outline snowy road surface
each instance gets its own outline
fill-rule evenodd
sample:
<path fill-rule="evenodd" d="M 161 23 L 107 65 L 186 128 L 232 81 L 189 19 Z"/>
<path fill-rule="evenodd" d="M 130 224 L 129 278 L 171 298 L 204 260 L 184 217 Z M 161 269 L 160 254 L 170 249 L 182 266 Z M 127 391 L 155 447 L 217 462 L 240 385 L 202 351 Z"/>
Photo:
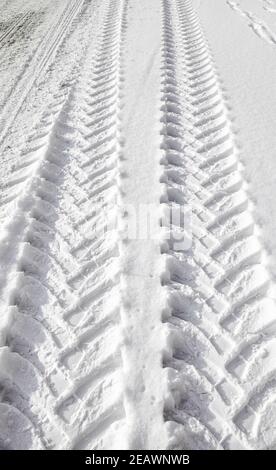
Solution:
<path fill-rule="evenodd" d="M 0 384 L 0 449 L 276 449 L 276 319 L 275 288 L 276 262 L 276 90 L 276 0 L 1 0 L 0 17 Z"/>

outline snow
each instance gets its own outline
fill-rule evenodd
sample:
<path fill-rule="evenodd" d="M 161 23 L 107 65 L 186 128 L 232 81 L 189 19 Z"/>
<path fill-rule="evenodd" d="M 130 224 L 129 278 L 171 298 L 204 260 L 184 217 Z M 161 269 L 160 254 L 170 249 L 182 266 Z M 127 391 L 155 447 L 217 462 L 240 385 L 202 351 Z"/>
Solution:
<path fill-rule="evenodd" d="M 244 176 L 249 186 L 248 191 L 254 211 L 254 217 L 261 231 L 262 242 L 269 257 L 269 267 L 274 277 L 275 273 L 275 222 L 276 218 L 274 198 L 275 178 L 275 156 L 276 140 L 274 124 L 276 109 L 276 99 L 273 92 L 276 77 L 275 54 L 275 45 L 264 33 L 254 30 L 254 25 L 262 24 L 275 34 L 276 28 L 276 16 L 273 8 L 274 2 L 259 1 L 219 2 L 212 0 L 208 2 L 201 2 L 199 12 L 219 71 L 231 115 L 237 142 L 240 148 L 240 160 L 243 165 Z M 213 27 L 212 12 L 217 16 L 216 28 Z M 239 5 L 239 10 L 232 9 L 230 5 Z M 243 12 L 253 16 L 253 20 L 244 15 Z"/>
<path fill-rule="evenodd" d="M 272 0 L 24 0 L 2 1 L 0 16 L 0 169 L 0 449 L 275 449 L 276 378 L 275 361 L 276 348 L 275 267 L 276 256 L 275 155 L 275 84 L 276 1 Z"/>

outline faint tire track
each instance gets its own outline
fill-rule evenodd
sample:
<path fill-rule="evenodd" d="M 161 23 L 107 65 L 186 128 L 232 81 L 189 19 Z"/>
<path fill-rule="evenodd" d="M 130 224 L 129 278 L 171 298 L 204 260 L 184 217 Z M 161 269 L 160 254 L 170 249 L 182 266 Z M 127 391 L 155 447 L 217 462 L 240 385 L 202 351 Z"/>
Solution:
<path fill-rule="evenodd" d="M 63 10 L 60 17 L 53 23 L 39 44 L 29 64 L 26 65 L 14 88 L 1 112 L 1 118 L 0 125 L 1 129 L 0 136 L 0 146 L 3 147 L 3 142 L 13 122 L 36 80 L 45 71 L 67 31 L 74 18 L 80 10 L 83 0 L 68 0 L 67 6 Z"/>
<path fill-rule="evenodd" d="M 244 18 L 248 21 L 248 25 L 253 31 L 256 35 L 268 43 L 273 45 L 276 44 L 276 35 L 274 31 L 272 31 L 268 25 L 254 14 L 242 8 L 238 2 L 231 0 L 227 0 L 227 3 L 233 11 L 237 12 L 240 16 Z M 276 12 L 276 10 L 271 9 L 268 4 L 264 5 L 264 9 L 271 12 Z"/>
<path fill-rule="evenodd" d="M 5 30 L 0 36 L 0 44 L 2 47 L 3 43 L 5 43 L 17 32 L 18 28 L 22 27 L 25 23 L 32 15 L 33 14 L 27 11 L 28 12 L 23 12 L 19 15 L 17 19 L 12 21 L 12 23 L 9 28 L 8 26 Z"/>

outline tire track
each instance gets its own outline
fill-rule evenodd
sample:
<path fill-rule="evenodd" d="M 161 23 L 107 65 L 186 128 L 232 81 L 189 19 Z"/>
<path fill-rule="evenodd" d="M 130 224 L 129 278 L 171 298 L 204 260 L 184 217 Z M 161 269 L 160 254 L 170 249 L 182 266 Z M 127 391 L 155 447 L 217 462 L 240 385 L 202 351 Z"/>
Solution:
<path fill-rule="evenodd" d="M 276 44 L 276 36 L 275 32 L 271 30 L 269 26 L 263 21 L 251 12 L 246 10 L 242 8 L 238 2 L 231 0 L 227 0 L 227 3 L 233 11 L 237 12 L 240 16 L 244 18 L 248 21 L 248 25 L 253 31 L 256 35 L 268 43 L 273 45 Z M 271 12 L 276 12 L 275 8 L 274 10 L 265 5 L 264 9 Z"/>
<path fill-rule="evenodd" d="M 209 50 L 197 16 L 190 0 L 180 1 L 164 0 L 163 47 L 164 80 L 163 97 L 164 145 L 165 152 L 164 169 L 165 192 L 164 203 L 174 210 L 183 210 L 183 205 L 193 209 L 192 233 L 184 233 L 192 242 L 191 248 L 177 251 L 175 244 L 176 234 L 184 230 L 182 226 L 168 224 L 172 237 L 162 245 L 167 268 L 162 279 L 168 293 L 168 307 L 171 315 L 165 318 L 169 347 L 163 359 L 169 388 L 165 409 L 165 418 L 170 439 L 169 448 L 212 449 L 266 449 L 274 446 L 267 432 L 270 420 L 268 410 L 276 399 L 274 383 L 275 379 L 275 305 L 272 284 L 267 271 L 265 253 L 259 242 L 259 233 L 251 214 L 251 205 L 246 193 L 246 185 L 242 177 L 230 121 Z"/>
<path fill-rule="evenodd" d="M 16 209 L 17 200 L 25 189 L 41 158 L 41 156 L 47 147 L 52 129 L 56 119 L 64 103 L 68 87 L 61 92 L 57 93 L 53 96 L 53 101 L 44 113 L 39 123 L 34 126 L 26 140 L 18 151 L 20 159 L 13 163 L 9 175 L 5 174 L 5 179 L 1 183 L 0 218 L 3 228 L 8 222 L 10 212 Z M 73 84 L 68 83 L 68 86 Z"/>
<path fill-rule="evenodd" d="M 263 2 L 262 3 L 263 9 L 271 13 L 276 13 L 276 6 L 274 0 L 259 0 Z"/>
<path fill-rule="evenodd" d="M 118 158 L 120 151 L 120 96 L 124 1 L 105 1 L 106 16 L 96 49 L 88 47 L 79 80 L 73 88 L 63 89 L 56 97 L 56 108 L 45 113 L 41 134 L 30 144 L 35 148 L 27 151 L 32 170 L 27 179 L 24 193 L 17 197 L 17 209 L 6 229 L 6 235 L 1 243 L 1 260 L 5 268 L 6 279 L 1 279 L 3 308 L 0 357 L 1 411 L 0 444 L 2 448 L 89 449 L 123 445 L 124 412 L 121 373 L 122 367 L 120 329 L 120 274 L 116 224 L 118 200 Z M 13 443 L 10 439 L 15 425 L 18 429 Z"/>
<path fill-rule="evenodd" d="M 49 141 L 49 135 L 56 118 L 64 102 L 63 97 L 74 84 L 80 72 L 81 61 L 90 40 L 94 46 L 93 38 L 96 34 L 97 28 L 91 33 L 90 21 L 96 24 L 95 18 L 99 16 L 99 24 L 101 24 L 101 14 L 97 15 L 97 4 L 92 5 L 88 2 L 84 2 L 83 8 L 79 14 L 73 21 L 66 35 L 66 39 L 60 46 L 51 67 L 40 78 L 32 89 L 27 99 L 14 122 L 6 138 L 2 158 L 2 166 L 0 204 L 0 220 L 3 228 L 9 218 L 10 212 L 14 210 L 17 198 L 23 191 L 34 168 Z M 36 102 L 36 110 L 32 104 Z"/>
<path fill-rule="evenodd" d="M 5 29 L 4 31 L 0 36 L 0 43 L 1 47 L 16 33 L 19 28 L 23 27 L 26 22 L 31 19 L 32 13 L 28 11 L 24 12 L 22 12 L 18 17 L 16 20 L 12 19 L 12 24 Z"/>
<path fill-rule="evenodd" d="M 53 229 L 47 224 L 47 214 L 54 216 L 53 208 L 42 193 L 50 183 L 43 178 L 43 167 L 51 165 L 50 161 L 53 148 L 53 144 L 48 146 L 38 162 L 26 186 L 25 191 L 17 203 L 17 208 L 12 220 L 6 228 L 6 235 L 2 241 L 2 262 L 5 267 L 1 281 L 1 301 L 6 320 L 1 330 L 1 399 L 5 413 L 2 418 L 5 429 L 11 429 L 10 422 L 18 421 L 20 430 L 24 425 L 24 421 L 28 421 L 29 440 L 25 441 L 23 432 L 18 443 L 19 448 L 47 448 L 51 446 L 55 435 L 60 437 L 61 431 L 52 416 L 54 407 L 54 394 L 49 390 L 48 381 L 45 375 L 43 356 L 49 356 L 49 351 L 44 346 L 40 352 L 39 343 L 47 342 L 55 352 L 57 347 L 57 340 L 53 334 L 58 328 L 52 318 L 47 318 L 44 313 L 45 305 L 49 304 L 55 312 L 54 306 L 55 292 L 48 292 L 42 267 L 47 271 L 48 266 L 47 257 L 43 248 L 47 248 L 47 243 L 54 239 Z M 59 115 L 52 131 L 51 139 L 55 141 L 54 134 L 59 130 L 62 110 Z M 13 444 L 1 435 L 1 447 L 10 448 Z M 53 363 L 49 368 L 49 358 L 45 365 L 48 366 L 48 375 L 52 373 Z M 44 436 L 43 428 L 47 429 L 45 434 L 51 435 L 50 440 Z"/>
<path fill-rule="evenodd" d="M 0 60 L 1 84 L 1 95 L 0 97 L 1 103 L 0 105 L 3 109 L 12 93 L 21 75 L 23 70 L 27 67 L 36 51 L 38 44 L 45 33 L 40 30 L 41 24 L 46 20 L 47 14 L 47 9 L 42 9 L 39 11 L 29 11 L 22 17 L 22 15 L 17 14 L 7 20 L 7 25 L 10 24 L 12 26 L 8 30 L 6 39 L 1 42 Z M 21 21 L 16 19 L 19 17 L 23 19 Z"/>
<path fill-rule="evenodd" d="M 16 117 L 35 82 L 46 69 L 60 44 L 74 18 L 80 10 L 84 0 L 69 0 L 66 7 L 62 11 L 60 15 L 57 15 L 56 19 L 40 42 L 29 63 L 26 64 L 13 89 L 3 107 L 1 114 L 1 121 L 0 143 L 2 149 L 4 140 L 11 127 L 13 122 Z"/>

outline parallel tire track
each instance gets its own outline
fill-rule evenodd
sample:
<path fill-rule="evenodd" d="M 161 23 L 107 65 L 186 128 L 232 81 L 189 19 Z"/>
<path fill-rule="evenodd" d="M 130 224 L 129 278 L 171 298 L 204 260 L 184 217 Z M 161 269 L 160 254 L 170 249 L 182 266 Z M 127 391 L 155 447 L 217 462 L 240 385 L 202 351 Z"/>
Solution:
<path fill-rule="evenodd" d="M 1 194 L 0 217 L 5 221 L 0 242 L 0 297 L 1 313 L 0 336 L 0 449 L 80 449 L 123 448 L 127 445 L 128 420 L 122 347 L 128 333 L 122 326 L 121 246 L 118 224 L 120 202 L 121 103 L 126 5 L 126 0 L 103 0 L 101 7 L 105 10 L 104 20 L 95 39 L 96 45 L 87 43 L 79 74 L 59 90 L 29 139 L 21 154 L 22 158 Z M 268 431 L 276 414 L 275 334 L 276 320 L 273 286 L 266 267 L 266 256 L 259 240 L 259 231 L 253 219 L 225 101 L 209 49 L 191 0 L 162 0 L 163 10 L 162 74 L 163 170 L 162 180 L 164 191 L 161 200 L 165 216 L 165 229 L 170 236 L 162 241 L 162 257 L 166 268 L 162 276 L 163 291 L 168 295 L 163 319 L 167 340 L 163 359 L 166 395 L 164 417 L 169 449 L 260 449 L 275 448 L 276 444 Z M 43 74 L 82 5 L 82 0 L 70 0 L 57 27 L 52 26 L 40 43 L 33 59 L 17 84 L 4 112 L 5 125 L 0 138 L 3 145 L 7 133 L 35 81 Z M 186 209 L 192 209 L 192 228 L 186 222 Z M 178 243 L 181 232 L 187 244 Z M 180 213 L 179 223 L 172 215 Z"/>
<path fill-rule="evenodd" d="M 31 12 L 27 11 L 18 15 L 17 19 L 13 20 L 11 25 L 5 29 L 3 33 L 0 36 L 0 45 L 1 47 L 17 32 L 18 28 L 22 27 L 25 23 L 27 21 L 31 18 L 32 14 Z"/>
<path fill-rule="evenodd" d="M 275 327 L 276 313 L 270 278 L 266 269 L 265 254 L 258 240 L 258 230 L 251 216 L 251 206 L 246 193 L 246 185 L 241 175 L 233 134 L 211 55 L 191 0 L 164 0 L 163 49 L 163 108 L 165 157 L 164 161 L 165 203 L 177 209 L 186 205 L 193 210 L 192 243 L 191 249 L 176 251 L 173 236 L 183 228 L 169 224 L 172 239 L 162 246 L 167 265 L 163 282 L 168 292 L 168 305 L 172 314 L 166 320 L 170 348 L 164 358 L 165 372 L 170 385 L 165 410 L 165 417 L 171 438 L 170 448 L 227 449 L 273 448 L 275 444 L 267 431 L 270 420 L 268 410 L 275 405 L 276 396 L 275 391 Z"/>
<path fill-rule="evenodd" d="M 16 208 L 1 244 L 1 260 L 6 267 L 1 296 L 4 323 L 1 330 L 0 367 L 0 422 L 0 447 L 5 448 L 87 449 L 125 445 L 120 440 L 123 433 L 116 433 L 117 428 L 123 429 L 125 412 L 121 387 L 120 302 L 120 275 L 116 225 L 118 198 L 118 158 L 120 151 L 120 116 L 121 56 L 124 8 L 123 0 L 105 1 L 106 16 L 96 50 L 88 48 L 79 80 L 73 88 L 63 91 L 56 97 L 58 104 L 53 124 L 50 119 L 53 109 L 44 115 L 45 135 L 50 134 L 43 146 L 30 153 L 30 161 L 35 157 L 36 165 L 32 165 L 23 194 L 17 197 Z"/>
<path fill-rule="evenodd" d="M 67 31 L 74 18 L 80 10 L 83 2 L 83 0 L 68 0 L 68 3 L 62 12 L 61 17 L 57 17 L 57 21 L 54 22 L 40 42 L 30 61 L 26 66 L 21 75 L 17 81 L 13 90 L 5 104 L 1 112 L 1 116 L 0 125 L 1 129 L 0 136 L 0 146 L 2 147 L 5 138 L 24 102 L 34 84 L 41 74 L 45 71 Z"/>

